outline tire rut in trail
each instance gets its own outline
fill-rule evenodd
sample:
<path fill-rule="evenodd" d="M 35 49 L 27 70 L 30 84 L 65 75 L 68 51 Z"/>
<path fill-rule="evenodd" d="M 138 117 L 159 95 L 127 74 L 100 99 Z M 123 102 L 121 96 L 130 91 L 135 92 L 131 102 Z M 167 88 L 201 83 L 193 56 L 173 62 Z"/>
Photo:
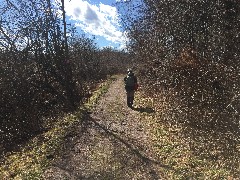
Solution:
<path fill-rule="evenodd" d="M 68 137 L 69 139 L 64 156 L 59 159 L 54 165 L 45 172 L 45 179 L 58 179 L 62 177 L 74 179 L 164 179 L 163 172 L 166 166 L 162 165 L 158 158 L 154 156 L 154 152 L 151 146 L 151 137 L 144 127 L 144 122 L 139 112 L 131 109 L 126 106 L 126 96 L 123 81 L 123 75 L 119 75 L 115 81 L 110 86 L 107 93 L 103 95 L 94 109 L 92 114 L 88 115 L 85 126 L 79 126 L 79 133 L 73 137 Z"/>

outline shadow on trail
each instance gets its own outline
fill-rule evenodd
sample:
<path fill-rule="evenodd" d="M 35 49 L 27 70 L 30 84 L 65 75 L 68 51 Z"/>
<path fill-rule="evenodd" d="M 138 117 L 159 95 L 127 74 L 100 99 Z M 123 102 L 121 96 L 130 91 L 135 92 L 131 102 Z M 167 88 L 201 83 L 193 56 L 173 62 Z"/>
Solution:
<path fill-rule="evenodd" d="M 114 130 L 109 128 L 102 124 L 98 122 L 97 123 L 98 119 L 93 119 L 92 117 L 88 117 L 88 122 L 92 122 L 94 126 L 100 130 L 102 130 L 107 138 L 112 138 L 115 142 L 116 140 L 116 149 L 122 149 L 119 147 L 119 143 L 123 145 L 127 148 L 127 157 L 124 153 L 124 152 L 119 154 L 120 158 L 118 159 L 124 159 L 124 155 L 127 160 L 127 161 L 133 156 L 137 157 L 136 162 L 134 162 L 135 169 L 137 165 L 142 166 L 137 168 L 139 168 L 143 167 L 149 172 L 150 178 L 151 179 L 159 179 L 161 178 L 157 172 L 155 171 L 154 166 L 160 168 L 162 168 L 166 170 L 174 170 L 174 168 L 170 166 L 163 164 L 160 162 L 145 155 L 144 152 L 141 152 L 143 148 L 133 142 L 134 140 L 129 138 L 125 139 L 124 140 L 124 136 L 122 137 L 121 138 L 121 134 L 116 134 L 118 133 Z M 126 163 L 125 166 L 128 167 L 127 162 L 124 163 Z"/>
<path fill-rule="evenodd" d="M 106 133 L 113 137 L 117 140 L 121 142 L 123 144 L 135 154 L 138 158 L 142 160 L 142 162 L 147 163 L 151 163 L 155 164 L 160 165 L 165 168 L 172 169 L 168 166 L 164 165 L 157 161 L 151 159 L 143 155 L 138 149 L 133 147 L 133 145 L 127 142 L 118 135 L 116 134 L 111 130 L 100 124 L 95 120 L 94 119 L 90 119 L 90 121 L 91 121 L 98 127 L 105 131 L 105 133 Z"/>
<path fill-rule="evenodd" d="M 149 107 L 143 107 L 139 106 L 141 107 L 132 107 L 132 110 L 137 111 L 141 113 L 145 113 L 144 112 L 148 113 L 148 114 L 156 112 L 155 111 L 155 110 Z"/>
<path fill-rule="evenodd" d="M 83 120 L 80 125 L 76 129 L 76 131 L 72 132 L 66 136 L 65 140 L 66 150 L 60 161 L 55 163 L 52 169 L 49 170 L 50 174 L 52 171 L 56 173 L 45 179 L 50 179 L 58 174 L 69 179 L 133 179 L 131 178 L 144 179 L 161 179 L 165 176 L 163 172 L 166 171 L 175 171 L 173 167 L 162 163 L 158 160 L 145 154 L 146 147 L 144 147 L 137 143 L 135 139 L 129 138 L 126 134 L 114 129 L 114 127 L 105 124 L 106 120 L 101 120 L 86 113 L 83 118 Z"/>

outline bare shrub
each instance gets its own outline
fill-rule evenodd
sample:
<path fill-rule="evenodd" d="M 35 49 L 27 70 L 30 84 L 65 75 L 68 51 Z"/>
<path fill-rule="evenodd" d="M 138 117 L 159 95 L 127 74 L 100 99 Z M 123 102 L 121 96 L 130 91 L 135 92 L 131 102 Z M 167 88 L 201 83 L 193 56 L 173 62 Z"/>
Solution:
<path fill-rule="evenodd" d="M 175 112 L 177 115 L 172 121 L 176 120 L 200 127 L 203 129 L 212 129 L 224 131 L 239 132 L 239 124 L 238 120 L 239 116 L 239 81 L 239 48 L 233 40 L 239 36 L 239 23 L 237 20 L 239 17 L 240 4 L 236 1 L 157 1 L 153 0 L 147 1 L 139 1 L 141 5 L 137 4 L 136 2 L 130 1 L 120 3 L 119 11 L 129 9 L 128 13 L 122 14 L 122 23 L 130 39 L 129 46 L 129 51 L 135 55 L 135 61 L 138 68 L 140 77 L 148 93 L 152 95 L 164 92 L 172 92 L 174 102 L 181 111 L 170 111 L 169 115 Z"/>

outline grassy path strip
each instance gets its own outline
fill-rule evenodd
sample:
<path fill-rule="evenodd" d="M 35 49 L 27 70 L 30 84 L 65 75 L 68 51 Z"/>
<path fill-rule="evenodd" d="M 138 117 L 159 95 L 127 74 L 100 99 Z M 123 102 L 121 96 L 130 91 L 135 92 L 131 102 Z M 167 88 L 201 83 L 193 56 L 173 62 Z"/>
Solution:
<path fill-rule="evenodd" d="M 164 176 L 168 179 L 236 179 L 236 180 L 240 179 L 240 160 L 240 154 L 232 150 L 228 153 L 223 147 L 221 150 L 221 144 L 217 146 L 218 150 L 213 147 L 212 141 L 216 141 L 214 136 L 213 138 L 209 132 L 206 136 L 208 139 L 204 141 L 198 141 L 191 138 L 183 137 L 184 127 L 176 124 L 172 124 L 166 120 L 166 116 L 164 109 L 155 108 L 155 112 L 150 114 L 148 113 L 141 113 L 141 121 L 145 128 L 144 132 L 150 132 L 153 142 L 152 146 L 153 146 L 156 156 L 160 158 L 161 163 L 166 165 L 172 167 L 164 170 Z M 144 98 L 137 96 L 137 106 L 144 106 L 159 107 L 153 99 L 149 98 Z M 207 149 L 201 149 L 201 145 Z M 213 151 L 208 151 L 207 146 L 211 150 Z M 199 137 L 195 137 L 198 138 L 204 138 L 204 136 Z M 226 142 L 225 147 L 229 146 Z M 217 155 L 219 152 L 219 158 Z M 214 156 L 211 154 L 217 154 Z"/>
<path fill-rule="evenodd" d="M 32 139 L 27 145 L 21 148 L 19 152 L 12 152 L 5 155 L 4 161 L 0 162 L 0 179 L 6 180 L 13 179 L 41 179 L 42 175 L 44 171 L 51 163 L 56 158 L 61 155 L 64 146 L 64 142 L 65 138 L 70 132 L 73 133 L 75 127 L 80 123 L 81 123 L 84 112 L 85 112 L 95 106 L 97 102 L 102 95 L 107 92 L 109 86 L 116 77 L 110 77 L 107 81 L 101 84 L 98 89 L 93 94 L 90 98 L 87 103 L 80 107 L 79 110 L 72 114 L 67 114 L 65 117 L 59 118 L 53 128 L 43 134 L 41 134 Z"/>
<path fill-rule="evenodd" d="M 47 179 L 51 179 L 57 176 L 60 177 L 70 179 L 154 179 L 152 178 L 158 179 L 161 177 L 163 169 L 168 168 L 155 158 L 154 154 L 152 154 L 151 141 L 146 131 L 144 131 L 144 122 L 139 121 L 140 116 L 139 113 L 144 112 L 148 113 L 153 112 L 151 107 L 137 107 L 133 109 L 128 108 L 126 104 L 126 94 L 123 81 L 124 75 L 122 75 L 117 77 L 116 81 L 112 83 L 107 93 L 102 96 L 98 103 L 89 114 L 88 119 L 84 133 L 79 133 L 79 136 L 73 139 L 69 144 L 68 153 L 56 164 L 47 171 L 46 175 Z"/>

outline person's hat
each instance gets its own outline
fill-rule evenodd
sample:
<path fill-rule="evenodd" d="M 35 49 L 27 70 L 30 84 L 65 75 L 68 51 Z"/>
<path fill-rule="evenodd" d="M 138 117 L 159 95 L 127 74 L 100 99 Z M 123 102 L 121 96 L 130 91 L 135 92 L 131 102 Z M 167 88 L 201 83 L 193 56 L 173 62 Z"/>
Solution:
<path fill-rule="evenodd" d="M 133 69 L 128 69 L 127 71 L 128 73 L 133 71 L 131 70 Z"/>

